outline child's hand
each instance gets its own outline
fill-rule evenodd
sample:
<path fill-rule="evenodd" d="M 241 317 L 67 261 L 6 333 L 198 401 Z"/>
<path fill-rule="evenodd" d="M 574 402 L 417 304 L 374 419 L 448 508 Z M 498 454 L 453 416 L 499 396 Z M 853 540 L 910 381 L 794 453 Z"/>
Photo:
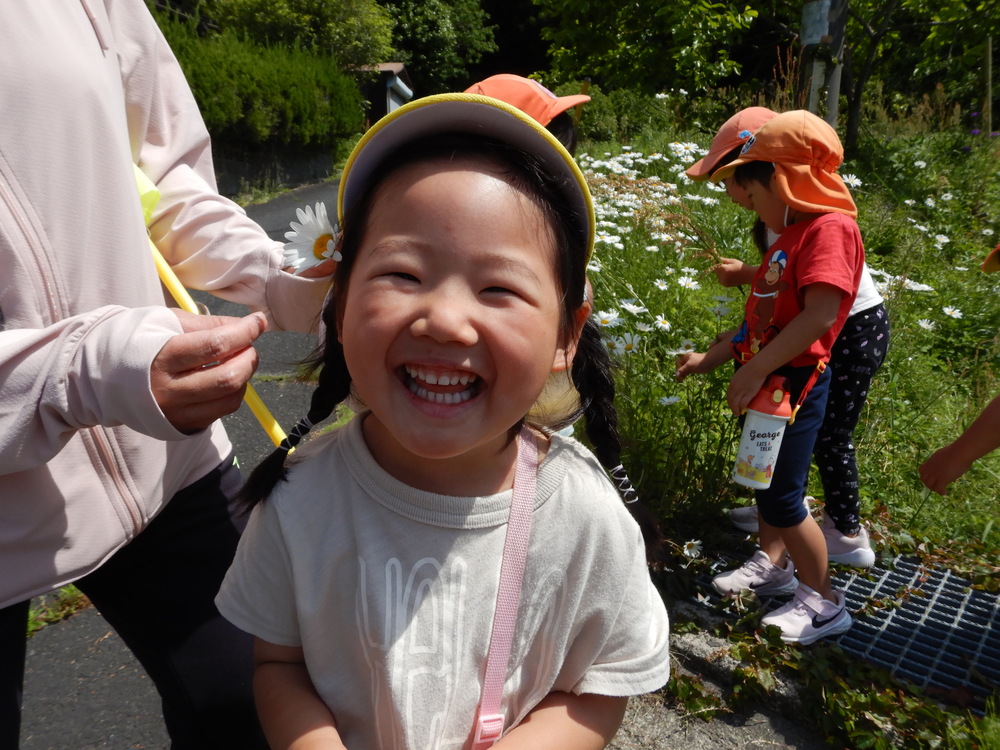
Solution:
<path fill-rule="evenodd" d="M 949 484 L 960 477 L 968 471 L 974 461 L 963 454 L 954 443 L 941 448 L 931 455 L 919 468 L 919 474 L 922 482 L 932 491 L 942 495 L 946 495 Z"/>
<path fill-rule="evenodd" d="M 767 374 L 759 375 L 752 363 L 756 360 L 752 360 L 736 371 L 727 390 L 727 403 L 735 415 L 739 416 L 745 411 L 750 402 L 763 387 Z"/>
<path fill-rule="evenodd" d="M 678 357 L 675 374 L 678 381 L 683 381 L 684 378 L 691 374 L 703 374 L 711 370 L 706 363 L 706 353 L 692 352 L 686 352 Z"/>
<path fill-rule="evenodd" d="M 748 265 L 737 259 L 729 258 L 720 258 L 718 263 L 710 267 L 710 270 L 714 272 L 720 284 L 726 287 L 738 286 L 752 282 L 756 269 Z"/>

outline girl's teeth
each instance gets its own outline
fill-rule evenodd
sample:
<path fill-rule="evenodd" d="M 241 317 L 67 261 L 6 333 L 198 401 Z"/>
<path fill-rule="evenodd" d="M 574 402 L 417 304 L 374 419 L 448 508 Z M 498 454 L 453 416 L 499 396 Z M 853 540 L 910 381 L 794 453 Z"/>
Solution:
<path fill-rule="evenodd" d="M 464 372 L 450 374 L 446 373 L 439 374 L 432 372 L 426 373 L 415 367 L 407 366 L 406 371 L 409 376 L 415 380 L 424 382 L 429 385 L 436 385 L 449 386 L 461 384 L 466 385 L 476 380 L 476 375 Z"/>

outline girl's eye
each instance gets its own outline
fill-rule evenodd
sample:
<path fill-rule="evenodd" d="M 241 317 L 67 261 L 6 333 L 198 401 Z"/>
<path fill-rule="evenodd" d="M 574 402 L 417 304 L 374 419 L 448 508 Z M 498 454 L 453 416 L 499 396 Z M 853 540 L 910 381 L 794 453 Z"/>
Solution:
<path fill-rule="evenodd" d="M 418 280 L 416 276 L 410 273 L 401 271 L 394 272 L 390 272 L 385 275 L 404 280 L 416 282 Z"/>

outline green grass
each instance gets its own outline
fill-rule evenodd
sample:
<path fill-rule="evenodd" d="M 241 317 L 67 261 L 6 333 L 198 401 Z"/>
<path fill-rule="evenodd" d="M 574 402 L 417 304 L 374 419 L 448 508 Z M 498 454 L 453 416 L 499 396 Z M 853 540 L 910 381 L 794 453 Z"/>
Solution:
<path fill-rule="evenodd" d="M 34 600 L 34 604 L 29 611 L 27 633 L 29 637 L 47 625 L 59 622 L 69 617 L 90 605 L 89 599 L 73 585 L 66 585 L 52 594 Z"/>

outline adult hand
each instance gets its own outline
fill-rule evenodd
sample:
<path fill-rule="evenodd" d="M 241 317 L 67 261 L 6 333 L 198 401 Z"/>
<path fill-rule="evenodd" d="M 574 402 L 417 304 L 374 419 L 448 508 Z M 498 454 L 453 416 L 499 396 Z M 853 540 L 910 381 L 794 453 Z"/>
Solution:
<path fill-rule="evenodd" d="M 316 265 L 308 268 L 296 275 L 305 278 L 320 278 L 330 276 L 334 271 L 337 261 L 331 259 L 327 259 Z"/>
<path fill-rule="evenodd" d="M 254 313 L 243 318 L 197 315 L 174 309 L 184 332 L 170 338 L 154 359 L 150 371 L 151 389 L 157 404 L 174 427 L 187 435 L 206 427 L 219 418 L 236 410 L 240 405 L 247 383 L 257 367 L 259 357 L 251 345 L 266 328 L 266 317 L 261 313 Z"/>

